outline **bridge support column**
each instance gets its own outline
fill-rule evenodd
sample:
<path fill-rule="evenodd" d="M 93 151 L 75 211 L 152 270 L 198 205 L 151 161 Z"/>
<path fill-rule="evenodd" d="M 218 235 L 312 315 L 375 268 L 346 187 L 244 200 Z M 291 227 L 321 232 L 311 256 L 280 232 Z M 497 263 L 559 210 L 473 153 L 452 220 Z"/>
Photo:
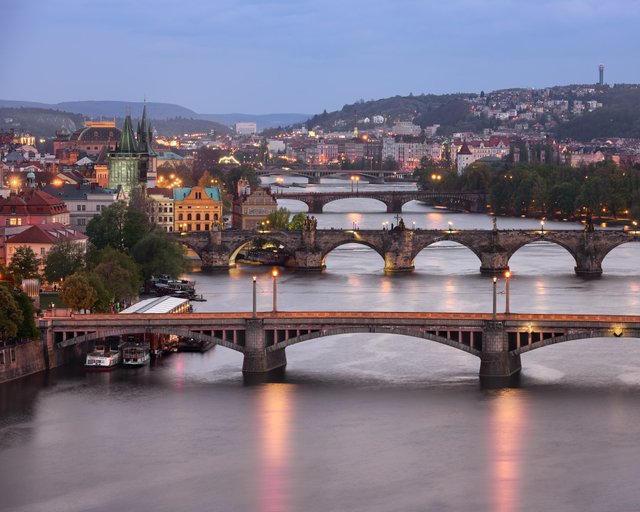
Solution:
<path fill-rule="evenodd" d="M 502 274 L 509 269 L 508 262 L 508 255 L 504 252 L 482 252 L 480 255 L 481 262 L 480 273 L 488 275 L 498 275 Z"/>
<path fill-rule="evenodd" d="M 580 252 L 576 257 L 576 265 L 574 269 L 578 276 L 590 278 L 593 277 L 600 277 L 603 272 L 600 259 L 595 258 L 593 254 L 591 254 Z"/>
<path fill-rule="evenodd" d="M 521 371 L 521 364 L 520 355 L 513 355 L 509 353 L 508 339 L 503 322 L 497 321 L 485 321 L 483 328 L 483 336 L 481 362 L 479 374 L 480 378 L 497 379 L 505 379 L 517 374 Z"/>
<path fill-rule="evenodd" d="M 201 268 L 203 271 L 228 270 L 230 267 L 228 254 L 226 252 L 218 252 L 214 250 L 209 251 L 202 251 L 199 255 L 202 261 Z"/>
<path fill-rule="evenodd" d="M 246 319 L 245 348 L 243 366 L 243 373 L 264 373 L 286 366 L 286 359 L 285 348 L 273 351 L 267 351 L 265 333 L 262 319 L 253 319 Z"/>
<path fill-rule="evenodd" d="M 387 203 L 387 213 L 398 213 L 398 214 L 402 213 L 402 208 L 403 204 L 402 200 L 397 198 L 393 197 L 391 201 Z"/>
<path fill-rule="evenodd" d="M 413 230 L 404 230 L 402 231 L 391 231 L 387 236 L 391 238 L 388 250 L 384 252 L 385 268 L 385 272 L 390 272 L 394 273 L 403 272 L 409 272 L 414 270 L 413 260 L 412 256 L 413 250 L 413 241 L 415 233 Z"/>

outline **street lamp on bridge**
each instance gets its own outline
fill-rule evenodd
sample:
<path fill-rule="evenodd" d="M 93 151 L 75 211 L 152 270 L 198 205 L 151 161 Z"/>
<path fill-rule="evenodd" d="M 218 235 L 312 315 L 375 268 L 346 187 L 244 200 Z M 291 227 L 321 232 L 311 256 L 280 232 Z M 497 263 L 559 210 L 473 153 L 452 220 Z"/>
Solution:
<path fill-rule="evenodd" d="M 497 277 L 494 276 L 492 279 L 493 285 L 493 305 L 492 320 L 496 321 L 497 317 L 497 289 L 496 291 L 497 283 Z"/>
<path fill-rule="evenodd" d="M 278 271 L 277 269 L 273 269 L 272 273 L 273 281 L 273 307 L 272 309 L 273 313 L 277 313 L 277 283 Z"/>
<path fill-rule="evenodd" d="M 252 279 L 253 283 L 253 302 L 252 317 L 255 318 L 257 317 L 257 288 L 256 290 L 257 284 L 257 277 L 255 276 L 254 275 Z"/>
<path fill-rule="evenodd" d="M 511 271 L 507 270 L 504 275 L 505 275 L 505 283 L 506 281 L 505 288 L 505 314 L 510 314 L 510 305 L 509 300 L 510 302 L 509 291 L 509 286 L 511 275 Z"/>

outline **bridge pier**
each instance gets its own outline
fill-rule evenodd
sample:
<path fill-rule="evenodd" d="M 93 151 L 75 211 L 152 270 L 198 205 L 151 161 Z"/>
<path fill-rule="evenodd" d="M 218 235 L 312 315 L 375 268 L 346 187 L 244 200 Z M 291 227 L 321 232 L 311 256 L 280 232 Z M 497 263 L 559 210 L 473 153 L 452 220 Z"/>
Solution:
<path fill-rule="evenodd" d="M 287 363 L 286 356 L 284 348 L 273 351 L 267 351 L 265 333 L 262 319 L 252 318 L 246 320 L 245 348 L 242 373 L 265 373 L 276 369 L 285 367 Z"/>
<path fill-rule="evenodd" d="M 574 268 L 576 275 L 589 278 L 601 276 L 603 272 L 601 262 L 603 261 L 595 256 L 594 251 L 585 252 L 587 251 L 580 251 L 575 255 L 576 265 Z"/>
<path fill-rule="evenodd" d="M 509 270 L 508 259 L 508 254 L 505 252 L 483 252 L 480 253 L 481 264 L 480 273 L 487 275 L 499 275 L 504 274 L 505 271 Z"/>
<path fill-rule="evenodd" d="M 385 272 L 397 273 L 402 272 L 410 272 L 414 270 L 413 257 L 413 240 L 415 232 L 411 230 L 404 230 L 397 232 L 391 232 L 387 241 L 388 249 L 384 252 L 385 268 Z"/>
<path fill-rule="evenodd" d="M 520 355 L 513 355 L 509 353 L 508 341 L 508 337 L 504 327 L 504 322 L 490 320 L 484 322 L 483 329 L 482 354 L 479 375 L 481 379 L 506 379 L 515 375 L 521 371 L 521 364 Z"/>

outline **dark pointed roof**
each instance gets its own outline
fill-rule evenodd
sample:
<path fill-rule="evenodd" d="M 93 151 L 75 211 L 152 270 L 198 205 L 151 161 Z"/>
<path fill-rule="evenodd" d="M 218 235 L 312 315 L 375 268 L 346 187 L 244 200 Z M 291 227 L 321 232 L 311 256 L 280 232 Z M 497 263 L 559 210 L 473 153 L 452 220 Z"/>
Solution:
<path fill-rule="evenodd" d="M 125 119 L 119 144 L 116 153 L 137 153 L 136 142 L 133 131 L 131 118 L 128 113 L 125 118 Z"/>
<path fill-rule="evenodd" d="M 146 100 L 143 107 L 142 117 L 138 125 L 137 135 L 138 147 L 140 153 L 152 156 L 156 156 L 152 148 L 152 140 L 153 140 L 151 127 L 147 118 Z"/>

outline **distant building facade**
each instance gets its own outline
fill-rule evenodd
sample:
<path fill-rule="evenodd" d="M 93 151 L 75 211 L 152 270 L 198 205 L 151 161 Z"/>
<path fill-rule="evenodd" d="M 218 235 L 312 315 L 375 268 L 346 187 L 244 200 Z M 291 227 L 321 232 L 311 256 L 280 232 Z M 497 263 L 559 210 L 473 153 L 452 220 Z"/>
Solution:
<path fill-rule="evenodd" d="M 233 201 L 232 218 L 232 227 L 235 229 L 254 229 L 259 226 L 265 219 L 269 215 L 277 210 L 277 201 L 268 188 L 258 187 L 251 189 L 246 181 L 241 180 L 238 185 L 238 192 Z"/>
<path fill-rule="evenodd" d="M 222 214 L 222 205 L 220 191 L 219 187 L 209 187 L 195 186 L 191 188 L 173 188 L 174 214 L 174 231 L 181 232 L 193 232 L 208 231 L 216 229 L 222 229 L 223 225 Z"/>

